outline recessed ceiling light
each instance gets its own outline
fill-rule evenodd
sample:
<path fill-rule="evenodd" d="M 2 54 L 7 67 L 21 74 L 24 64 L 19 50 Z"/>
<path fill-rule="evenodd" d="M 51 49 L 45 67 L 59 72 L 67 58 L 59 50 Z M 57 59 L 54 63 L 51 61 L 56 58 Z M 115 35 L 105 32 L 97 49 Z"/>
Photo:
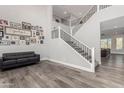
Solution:
<path fill-rule="evenodd" d="M 66 10 L 65 12 L 64 10 L 64 14 L 67 14 Z"/>

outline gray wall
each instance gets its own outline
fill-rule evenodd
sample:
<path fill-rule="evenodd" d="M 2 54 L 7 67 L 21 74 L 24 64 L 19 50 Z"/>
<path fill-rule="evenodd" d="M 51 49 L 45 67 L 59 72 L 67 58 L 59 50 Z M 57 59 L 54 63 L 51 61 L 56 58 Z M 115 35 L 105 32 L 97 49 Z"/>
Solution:
<path fill-rule="evenodd" d="M 30 45 L 21 45 L 17 46 L 19 45 L 4 46 L 0 46 L 0 55 L 1 57 L 2 53 L 8 52 L 12 52 L 27 51 L 34 51 L 42 55 L 40 56 L 43 57 L 48 57 L 49 51 L 48 40 L 49 42 L 50 36 L 51 25 L 52 23 L 51 24 L 52 16 L 52 11 L 51 6 L 18 6 L 20 5 L 16 6 L 12 6 L 8 5 L 6 6 L 2 5 L 4 6 L 0 6 L 0 18 L 19 23 L 23 21 L 26 22 L 28 22 L 34 25 L 38 25 L 42 26 L 44 30 L 45 38 L 44 44 L 38 45 L 40 44 L 36 45 L 38 44 Z"/>

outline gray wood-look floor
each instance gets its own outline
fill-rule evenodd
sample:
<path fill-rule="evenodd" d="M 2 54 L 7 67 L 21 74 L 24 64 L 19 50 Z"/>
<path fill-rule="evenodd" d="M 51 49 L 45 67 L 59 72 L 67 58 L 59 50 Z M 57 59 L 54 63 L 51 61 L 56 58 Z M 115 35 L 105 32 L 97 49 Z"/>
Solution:
<path fill-rule="evenodd" d="M 4 87 L 9 88 L 7 87 L 16 88 L 56 88 L 96 88 L 103 87 L 101 88 L 108 87 L 124 87 L 124 55 L 113 55 L 109 58 L 103 58 L 102 61 L 102 65 L 96 68 L 96 72 L 95 74 L 72 68 L 59 64 L 53 62 L 45 61 L 40 62 L 40 64 L 32 65 L 20 68 L 12 69 L 7 71 L 1 72 L 0 73 L 0 87 Z"/>

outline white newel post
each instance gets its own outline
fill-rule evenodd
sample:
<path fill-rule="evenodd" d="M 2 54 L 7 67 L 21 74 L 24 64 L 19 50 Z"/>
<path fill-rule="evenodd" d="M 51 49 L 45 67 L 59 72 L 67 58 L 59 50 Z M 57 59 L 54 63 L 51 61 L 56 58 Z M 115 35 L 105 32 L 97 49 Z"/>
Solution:
<path fill-rule="evenodd" d="M 59 25 L 58 30 L 58 38 L 61 38 L 61 34 L 60 31 L 61 29 Z"/>
<path fill-rule="evenodd" d="M 92 68 L 91 66 L 92 72 L 95 72 L 95 48 L 92 48 Z"/>

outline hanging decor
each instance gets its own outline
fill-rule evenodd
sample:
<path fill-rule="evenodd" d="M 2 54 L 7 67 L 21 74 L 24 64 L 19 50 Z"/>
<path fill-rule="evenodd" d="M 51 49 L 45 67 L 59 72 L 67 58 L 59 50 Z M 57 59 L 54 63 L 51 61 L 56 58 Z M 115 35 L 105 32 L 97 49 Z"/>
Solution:
<path fill-rule="evenodd" d="M 2 19 L 0 19 L 0 45 L 21 45 L 26 44 L 24 45 L 37 44 L 35 43 L 39 44 L 43 44 L 44 36 L 44 31 L 42 27 L 37 25 L 35 26 L 31 25 L 31 23 L 25 22 L 24 21 L 20 23 L 18 23 Z"/>

